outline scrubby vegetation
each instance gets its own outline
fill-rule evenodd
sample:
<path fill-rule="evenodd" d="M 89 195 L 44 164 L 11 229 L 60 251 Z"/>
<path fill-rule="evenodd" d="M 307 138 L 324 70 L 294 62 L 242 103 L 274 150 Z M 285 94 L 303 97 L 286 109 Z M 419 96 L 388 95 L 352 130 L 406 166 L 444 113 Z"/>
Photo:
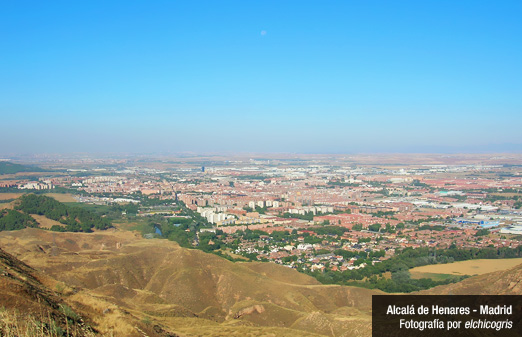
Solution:
<path fill-rule="evenodd" d="M 28 215 L 15 210 L 5 209 L 0 211 L 0 231 L 11 230 L 15 230 L 22 229 L 28 227 L 38 227 L 38 224 L 35 219 Z"/>
<path fill-rule="evenodd" d="M 100 216 L 93 212 L 79 207 L 74 207 L 68 206 L 50 197 L 32 194 L 21 196 L 19 204 L 15 208 L 27 214 L 34 214 L 43 215 L 50 219 L 55 220 L 65 225 L 64 227 L 56 225 L 51 228 L 51 230 L 60 231 L 83 232 L 91 232 L 92 228 L 101 229 L 106 229 L 112 226 L 109 220 Z"/>
<path fill-rule="evenodd" d="M 96 334 L 94 330 L 78 322 L 79 318 L 76 314 L 76 320 L 74 320 L 65 313 L 62 322 L 43 310 L 39 315 L 21 313 L 15 310 L 9 310 L 4 308 L 0 308 L 0 336 L 9 337 L 88 337 L 101 336 L 100 334 Z"/>
<path fill-rule="evenodd" d="M 410 277 L 409 269 L 426 265 L 478 259 L 498 259 L 522 257 L 522 246 L 515 248 L 482 248 L 461 249 L 455 248 L 434 250 L 427 248 L 407 248 L 397 253 L 394 257 L 372 265 L 372 257 L 359 256 L 358 264 L 368 263 L 367 267 L 339 272 L 326 271 L 306 272 L 323 283 L 330 284 L 355 285 L 370 288 L 376 288 L 388 292 L 409 292 L 432 288 L 438 285 L 453 283 L 460 281 L 468 276 L 456 276 L 437 281 L 428 278 L 414 279 Z M 339 250 L 334 253 L 344 256 L 343 251 Z M 384 273 L 391 273 L 391 278 L 384 277 Z M 345 252 L 350 254 L 344 257 L 351 257 L 352 252 Z"/>

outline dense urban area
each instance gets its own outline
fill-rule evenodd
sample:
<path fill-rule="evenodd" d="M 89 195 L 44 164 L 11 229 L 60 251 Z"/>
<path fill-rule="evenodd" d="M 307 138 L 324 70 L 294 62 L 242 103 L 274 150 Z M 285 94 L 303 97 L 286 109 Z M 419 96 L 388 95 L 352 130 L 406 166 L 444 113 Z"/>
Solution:
<path fill-rule="evenodd" d="M 522 217 L 522 165 L 495 164 L 495 159 L 477 163 L 419 164 L 396 164 L 358 163 L 350 158 L 340 156 L 313 158 L 297 157 L 293 158 L 214 158 L 148 162 L 120 160 L 76 160 L 69 163 L 57 161 L 33 167 L 1 161 L 0 191 L 6 194 L 27 193 L 16 203 L 14 197 L 0 200 L 3 204 L 15 202 L 13 210 L 5 209 L 0 215 L 0 229 L 5 230 L 39 225 L 26 214 L 42 214 L 57 221 L 49 230 L 89 232 L 99 230 L 128 228 L 138 230 L 147 238 L 164 238 L 178 242 L 182 246 L 216 254 L 233 261 L 270 261 L 314 276 L 321 282 L 364 286 L 392 292 L 399 291 L 409 292 L 461 280 L 464 276 L 435 280 L 427 278 L 412 278 L 407 270 L 417 266 L 473 259 L 522 257 Z M 65 194 L 75 199 L 71 202 L 60 203 L 47 195 Z"/>

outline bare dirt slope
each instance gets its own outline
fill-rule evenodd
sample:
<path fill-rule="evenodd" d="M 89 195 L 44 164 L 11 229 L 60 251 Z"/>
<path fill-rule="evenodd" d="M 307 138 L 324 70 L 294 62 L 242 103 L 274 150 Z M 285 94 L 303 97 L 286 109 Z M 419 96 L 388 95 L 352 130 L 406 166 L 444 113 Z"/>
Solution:
<path fill-rule="evenodd" d="M 366 336 L 371 335 L 371 296 L 375 291 L 358 288 L 321 285 L 314 279 L 290 269 L 273 264 L 261 263 L 233 263 L 214 255 L 195 250 L 181 248 L 175 243 L 164 240 L 145 240 L 133 233 L 112 231 L 91 234 L 75 233 L 56 233 L 35 229 L 27 229 L 20 231 L 0 233 L 0 243 L 7 250 L 49 275 L 75 289 L 75 294 L 68 299 L 77 307 L 88 313 L 100 330 L 116 329 L 118 318 L 128 315 L 139 318 L 147 326 L 155 326 L 182 336 L 227 334 L 238 335 L 289 335 Z"/>

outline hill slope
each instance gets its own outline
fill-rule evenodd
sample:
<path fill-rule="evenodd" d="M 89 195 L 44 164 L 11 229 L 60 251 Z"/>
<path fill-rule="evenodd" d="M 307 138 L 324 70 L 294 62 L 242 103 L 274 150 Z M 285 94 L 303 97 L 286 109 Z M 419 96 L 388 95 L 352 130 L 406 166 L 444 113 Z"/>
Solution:
<path fill-rule="evenodd" d="M 10 289 L 16 288 L 13 282 L 29 282 L 28 289 L 42 289 L 35 292 L 44 294 L 51 311 L 60 314 L 60 304 L 66 303 L 77 313 L 91 322 L 92 326 L 101 333 L 130 336 L 246 336 L 369 336 L 371 332 L 371 295 L 380 292 L 359 288 L 321 285 L 315 279 L 285 267 L 268 263 L 233 263 L 214 255 L 183 248 L 172 242 L 164 240 L 144 240 L 136 233 L 113 230 L 94 233 L 56 233 L 33 228 L 17 231 L 0 233 L 0 244 L 7 251 L 33 266 L 36 270 L 12 257 L 3 259 L 5 265 L 16 265 L 19 276 L 14 280 L 0 276 L 0 303 L 21 303 L 22 308 L 28 308 L 38 302 L 38 297 L 23 298 L 24 292 L 11 293 Z M 428 294 L 522 294 L 522 265 L 506 271 L 490 273 L 470 278 L 459 283 L 437 287 L 420 293 Z M 57 281 L 68 286 L 59 294 L 49 290 L 56 288 Z"/>
<path fill-rule="evenodd" d="M 265 263 L 233 263 L 217 256 L 200 251 L 181 248 L 175 243 L 164 240 L 145 240 L 130 232 L 99 232 L 95 234 L 75 233 L 54 233 L 30 228 L 19 231 L 0 233 L 0 243 L 5 245 L 8 250 L 43 271 L 77 290 L 69 299 L 88 312 L 93 312 L 92 318 L 103 332 L 111 325 L 104 320 L 102 312 L 107 308 L 121 313 L 125 312 L 180 335 L 222 335 L 224 330 L 231 334 L 242 335 L 246 334 L 259 335 L 267 334 L 288 335 L 369 336 L 371 332 L 371 295 L 378 292 L 360 288 L 320 285 L 315 279 L 278 265 Z"/>
<path fill-rule="evenodd" d="M 84 324 L 83 319 L 76 313 L 55 293 L 40 280 L 49 283 L 54 281 L 42 275 L 26 264 L 0 249 L 0 302 L 2 306 L 2 311 L 0 317 L 0 335 L 5 336 L 13 335 L 15 330 L 17 336 L 55 335 L 61 336 L 62 332 L 68 331 L 73 336 L 94 336 L 96 331 Z"/>

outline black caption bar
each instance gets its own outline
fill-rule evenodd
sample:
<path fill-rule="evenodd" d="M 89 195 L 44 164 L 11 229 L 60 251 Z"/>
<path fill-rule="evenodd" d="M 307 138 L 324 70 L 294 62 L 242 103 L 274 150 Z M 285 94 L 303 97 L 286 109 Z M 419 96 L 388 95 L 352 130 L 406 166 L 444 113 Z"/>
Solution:
<path fill-rule="evenodd" d="M 373 295 L 372 299 L 372 337 L 415 336 L 486 336 L 490 337 L 499 336 L 505 337 L 516 336 L 522 336 L 522 296 L 516 295 L 483 295 L 479 296 L 463 295 Z"/>

